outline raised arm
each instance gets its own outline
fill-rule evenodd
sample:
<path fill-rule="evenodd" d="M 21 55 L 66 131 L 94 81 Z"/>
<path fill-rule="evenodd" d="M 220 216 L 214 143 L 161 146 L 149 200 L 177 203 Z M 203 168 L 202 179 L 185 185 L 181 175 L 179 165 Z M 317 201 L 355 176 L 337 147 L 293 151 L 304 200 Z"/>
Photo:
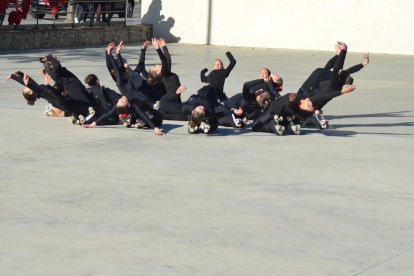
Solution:
<path fill-rule="evenodd" d="M 151 43 L 149 40 L 145 41 L 141 48 L 138 63 L 134 71 L 135 72 L 139 74 L 141 74 L 146 78 L 148 77 L 148 73 L 145 68 L 145 60 L 146 50 Z"/>
<path fill-rule="evenodd" d="M 154 38 L 153 37 L 151 41 L 152 43 L 152 44 L 156 50 L 160 59 L 162 65 L 161 76 L 163 76 L 171 72 L 172 71 L 168 70 L 168 64 L 166 56 L 160 48 L 160 44 L 158 39 Z"/>
<path fill-rule="evenodd" d="M 231 53 L 232 52 L 226 52 L 226 56 L 227 56 L 230 62 L 230 63 L 226 69 L 225 70 L 226 73 L 225 76 L 227 78 L 232 70 L 235 66 L 236 65 L 236 61 Z"/>
<path fill-rule="evenodd" d="M 363 58 L 363 62 L 360 64 L 355 65 L 345 70 L 350 74 L 352 74 L 361 70 L 365 66 L 369 64 L 369 53 L 365 53 Z"/>

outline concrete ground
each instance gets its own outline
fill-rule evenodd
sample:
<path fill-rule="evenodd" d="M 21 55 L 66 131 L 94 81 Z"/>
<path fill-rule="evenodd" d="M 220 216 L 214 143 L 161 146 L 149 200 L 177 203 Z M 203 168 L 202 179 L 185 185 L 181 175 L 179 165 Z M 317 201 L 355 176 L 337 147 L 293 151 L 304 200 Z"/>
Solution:
<path fill-rule="evenodd" d="M 414 275 L 414 190 L 413 179 L 414 127 L 414 94 L 412 83 L 414 56 L 371 54 L 371 63 L 355 76 L 356 92 L 333 100 L 324 110 L 334 128 L 323 132 L 313 129 L 304 129 L 301 136 L 281 136 L 220 127 L 215 135 L 189 135 L 184 122 L 166 121 L 163 127 L 168 135 L 156 138 L 149 130 L 128 129 L 118 126 L 84 129 L 71 125 L 66 118 L 48 118 L 43 115 L 44 101 L 38 101 L 35 106 L 27 106 L 21 95 L 21 86 L 12 81 L 3 81 L 5 76 L 16 70 L 26 71 L 40 81 L 37 58 L 51 52 L 59 56 L 63 64 L 82 79 L 89 73 L 97 73 L 103 85 L 116 88 L 105 67 L 104 47 L 10 52 L 0 54 L 0 115 L 3 120 L 0 130 L 0 270 L 2 275 L 362 275 Z M 181 45 L 170 45 L 174 69 L 187 89 L 184 99 L 200 87 L 199 72 L 216 58 L 222 58 L 226 67 L 228 63 L 224 53 L 229 49 L 238 61 L 226 83 L 225 88 L 229 96 L 241 91 L 243 81 L 255 79 L 261 67 L 267 67 L 285 77 L 284 92 L 295 91 L 314 68 L 323 66 L 333 53 L 324 52 Z M 139 45 L 127 45 L 123 53 L 134 66 Z M 362 62 L 362 53 L 353 53 L 351 44 L 346 66 Z M 148 65 L 158 62 L 154 50 L 148 49 Z"/>

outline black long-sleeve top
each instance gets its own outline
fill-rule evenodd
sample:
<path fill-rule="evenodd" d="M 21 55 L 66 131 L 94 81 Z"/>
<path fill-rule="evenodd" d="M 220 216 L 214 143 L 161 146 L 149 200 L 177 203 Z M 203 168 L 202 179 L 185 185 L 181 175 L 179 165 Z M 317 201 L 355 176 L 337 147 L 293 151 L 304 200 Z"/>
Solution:
<path fill-rule="evenodd" d="M 50 55 L 45 58 L 51 63 L 51 66 L 46 66 L 46 71 L 52 78 L 56 84 L 61 84 L 67 94 L 69 99 L 74 100 L 80 104 L 96 107 L 92 98 L 88 93 L 85 87 L 79 79 L 71 72 L 64 67 L 61 66 L 60 62 Z"/>
<path fill-rule="evenodd" d="M 116 83 L 122 95 L 128 98 L 129 101 L 131 106 L 131 111 L 143 120 L 149 126 L 153 129 L 156 127 L 141 108 L 140 108 L 139 104 L 139 100 L 136 96 L 136 94 L 134 88 L 128 80 L 124 79 L 125 68 L 123 67 L 121 68 L 116 66 L 116 62 L 113 56 L 111 55 L 110 54 L 110 59 L 112 63 L 113 67 L 116 71 Z"/>
<path fill-rule="evenodd" d="M 165 89 L 165 95 L 171 99 L 170 102 L 174 102 L 176 104 L 181 104 L 181 95 L 176 93 L 177 90 L 181 85 L 179 78 L 175 73 L 171 72 L 171 57 L 168 50 L 167 46 L 165 46 L 161 49 L 157 49 L 157 52 L 160 58 L 162 64 L 162 68 L 161 75 L 162 83 Z M 160 92 L 163 94 L 163 91 Z"/>
<path fill-rule="evenodd" d="M 258 117 L 254 122 L 252 128 L 259 124 L 264 124 L 268 122 L 273 119 L 275 115 L 281 116 L 285 118 L 288 116 L 298 115 L 301 116 L 299 105 L 299 100 L 295 93 L 290 93 L 282 96 L 276 100 L 271 102 L 269 106 Z"/>
<path fill-rule="evenodd" d="M 55 87 L 48 85 L 39 84 L 31 78 L 29 78 L 29 82 L 27 86 L 28 88 L 32 90 L 36 97 L 37 98 L 42 98 L 55 107 L 65 111 L 67 110 L 67 107 L 65 103 L 65 100 L 60 91 L 58 91 Z M 11 79 L 12 79 L 21 84 L 25 86 L 24 82 L 23 81 L 23 72 L 18 71 L 16 74 L 11 74 Z"/>
<path fill-rule="evenodd" d="M 210 132 L 214 132 L 218 127 L 218 123 L 216 115 L 214 110 L 214 106 L 210 103 L 209 99 L 203 96 L 199 95 L 191 95 L 187 101 L 183 103 L 181 108 L 184 113 L 190 115 L 193 110 L 198 106 L 203 106 L 205 111 L 205 119 L 210 125 Z"/>
<path fill-rule="evenodd" d="M 236 65 L 236 61 L 231 53 L 232 52 L 226 52 L 226 56 L 227 56 L 230 62 L 228 66 L 225 68 L 211 71 L 208 76 L 205 75 L 208 70 L 207 68 L 203 69 L 200 73 L 200 76 L 201 82 L 205 82 L 210 84 L 210 86 L 215 87 L 217 90 L 218 97 L 222 99 L 226 99 L 224 92 L 224 88 L 225 80 L 229 75 L 232 70 L 235 66 Z"/>

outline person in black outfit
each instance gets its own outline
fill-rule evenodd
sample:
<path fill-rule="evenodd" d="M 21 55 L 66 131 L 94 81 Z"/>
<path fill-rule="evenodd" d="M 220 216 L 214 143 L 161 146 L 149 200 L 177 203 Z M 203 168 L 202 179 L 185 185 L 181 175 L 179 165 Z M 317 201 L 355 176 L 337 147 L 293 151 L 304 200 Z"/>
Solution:
<path fill-rule="evenodd" d="M 181 109 L 181 93 L 185 92 L 185 87 L 181 85 L 178 75 L 171 71 L 171 57 L 165 41 L 163 38 L 159 39 L 153 38 L 152 43 L 158 54 L 162 64 L 156 64 L 148 70 L 148 82 L 159 92 L 161 96 L 159 110 L 164 119 L 173 120 L 186 120 L 186 116 L 183 117 Z"/>
<path fill-rule="evenodd" d="M 64 97 L 62 95 L 62 90 L 60 90 L 56 87 L 49 85 L 50 77 L 47 73 L 42 70 L 42 75 L 43 75 L 45 84 L 37 84 L 30 76 L 25 73 L 18 71 L 12 74 L 5 79 L 12 79 L 21 84 L 25 86 L 23 90 L 23 95 L 26 100 L 28 105 L 34 105 L 35 101 L 40 98 L 45 99 L 52 107 L 45 111 L 46 116 L 59 117 L 69 116 L 70 112 L 67 107 L 65 101 Z"/>
<path fill-rule="evenodd" d="M 65 100 L 68 108 L 72 111 L 75 118 L 77 118 L 81 115 L 87 117 L 90 113 L 94 113 L 94 111 L 90 109 L 95 109 L 95 103 L 93 98 L 87 91 L 85 87 L 79 79 L 71 72 L 61 65 L 60 61 L 54 56 L 49 55 L 39 59 L 44 65 L 46 71 L 51 77 L 56 85 L 61 85 L 63 88 Z"/>
<path fill-rule="evenodd" d="M 298 92 L 298 96 L 303 99 L 306 98 L 310 98 L 313 103 L 315 108 L 315 112 L 314 116 L 307 118 L 307 120 L 302 123 L 305 125 L 314 125 L 321 129 L 326 128 L 328 123 L 329 122 L 321 117 L 323 107 L 332 99 L 342 94 L 351 92 L 355 90 L 355 86 L 353 84 L 353 78 L 349 75 L 360 70 L 369 63 L 369 55 L 365 53 L 363 63 L 351 67 L 345 70 L 342 69 L 343 67 L 347 51 L 347 44 L 340 42 L 336 45 L 337 55 L 330 59 L 325 67 L 316 69 L 308 78 L 301 87 Z M 328 70 L 332 67 L 332 71 Z"/>
<path fill-rule="evenodd" d="M 89 125 L 83 127 L 89 127 L 99 125 L 111 125 L 119 123 L 119 116 L 116 110 L 116 105 L 121 97 L 121 95 L 109 88 L 100 85 L 99 80 L 96 75 L 90 74 L 85 77 L 85 83 L 90 87 L 86 89 L 91 93 L 91 95 L 95 98 L 97 111 L 97 112 L 102 115 L 98 118 L 94 117 L 84 123 Z"/>
<path fill-rule="evenodd" d="M 216 93 L 220 102 L 225 102 L 228 98 L 224 91 L 225 80 L 229 75 L 232 70 L 236 65 L 236 61 L 231 53 L 232 52 L 226 52 L 226 56 L 227 56 L 230 62 L 227 68 L 224 68 L 222 60 L 216 59 L 213 64 L 213 70 L 206 76 L 205 74 L 209 71 L 205 67 L 200 73 L 201 82 L 206 83 L 217 90 Z"/>
<path fill-rule="evenodd" d="M 141 101 L 137 95 L 137 93 L 141 87 L 144 80 L 137 74 L 135 74 L 137 78 L 131 81 L 129 72 L 127 70 L 124 66 L 119 66 L 112 55 L 112 51 L 113 47 L 110 47 L 109 52 L 110 52 L 109 56 L 112 66 L 115 71 L 116 81 L 117 86 L 123 96 L 118 101 L 116 106 L 119 114 L 127 113 L 131 113 L 138 119 L 143 121 L 143 125 L 139 124 L 137 125 L 150 127 L 154 132 L 155 135 L 160 136 L 164 134 L 160 128 L 162 121 L 161 115 L 149 105 L 143 101 Z M 118 53 L 118 60 L 122 60 L 122 57 Z M 122 43 L 120 43 L 120 44 L 122 48 Z"/>

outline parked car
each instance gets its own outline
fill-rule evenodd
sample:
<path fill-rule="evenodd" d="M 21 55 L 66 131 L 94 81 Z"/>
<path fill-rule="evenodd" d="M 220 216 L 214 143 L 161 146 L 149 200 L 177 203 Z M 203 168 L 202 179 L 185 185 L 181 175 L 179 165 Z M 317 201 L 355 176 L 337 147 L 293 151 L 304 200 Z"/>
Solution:
<path fill-rule="evenodd" d="M 52 4 L 57 0 L 49 0 L 51 1 L 45 0 L 32 0 L 30 9 L 30 13 L 32 17 L 38 19 L 42 19 L 44 18 L 46 14 L 52 14 Z M 58 19 L 59 15 L 67 15 L 67 12 L 68 2 L 63 3 L 65 4 L 60 4 L 59 7 L 58 13 L 55 14 L 55 19 Z"/>

